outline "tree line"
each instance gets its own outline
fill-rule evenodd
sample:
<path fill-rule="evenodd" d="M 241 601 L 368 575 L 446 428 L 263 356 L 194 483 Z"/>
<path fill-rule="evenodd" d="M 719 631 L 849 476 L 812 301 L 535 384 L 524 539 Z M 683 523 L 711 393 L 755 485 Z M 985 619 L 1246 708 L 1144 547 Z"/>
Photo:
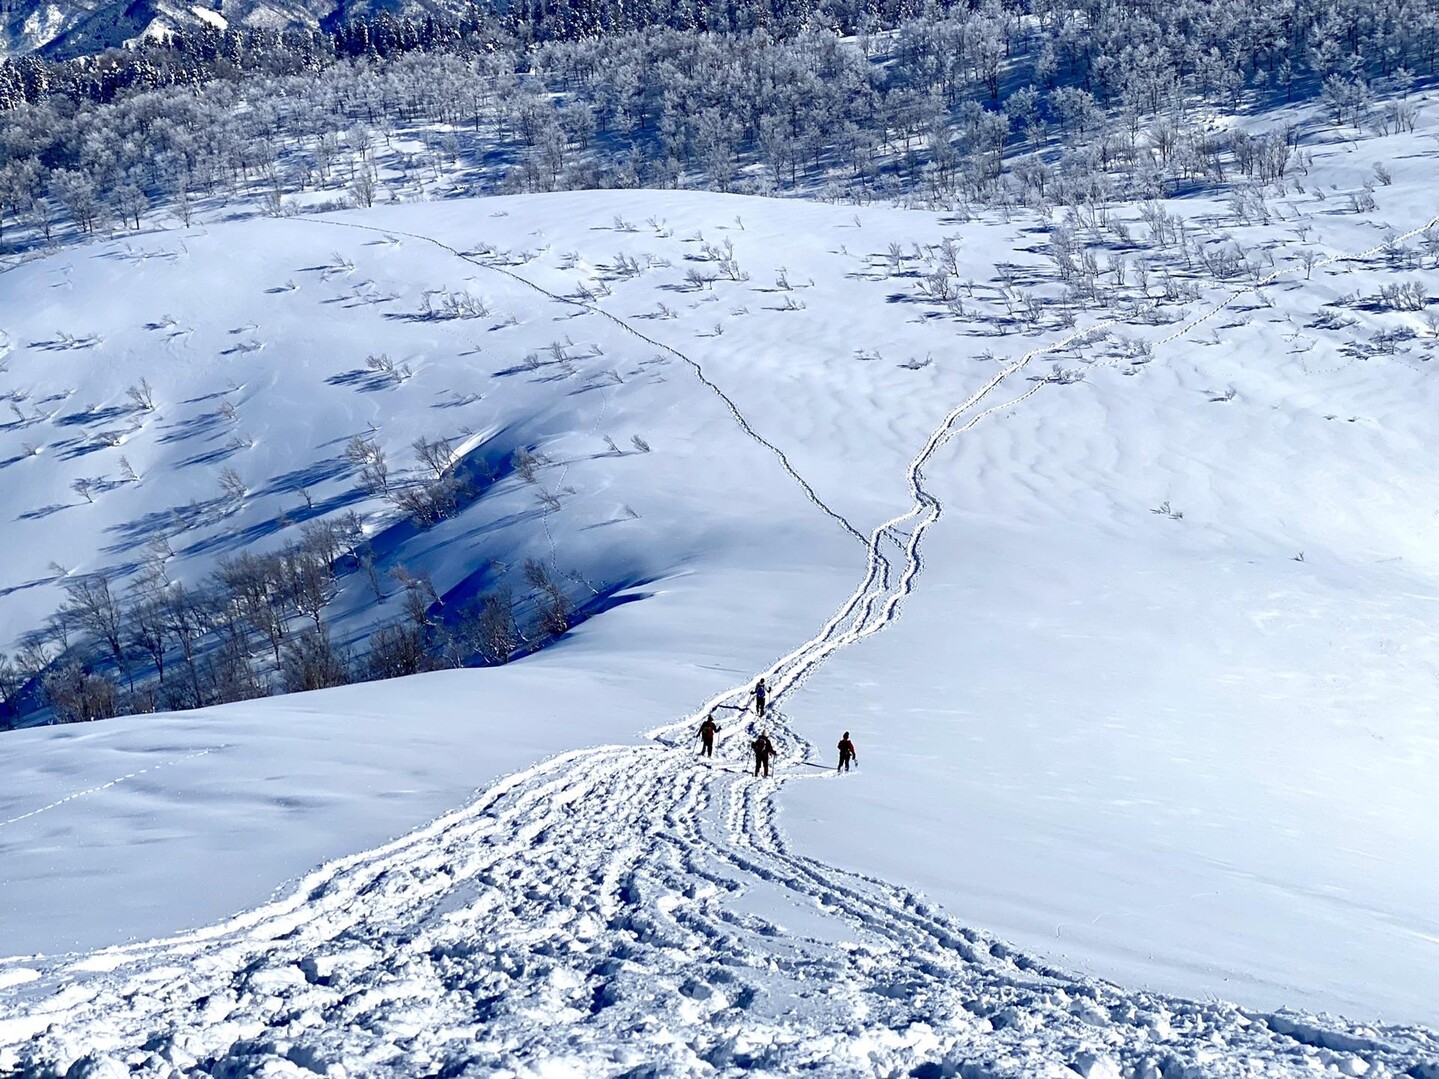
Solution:
<path fill-rule="evenodd" d="M 303 523 L 297 538 L 268 553 L 246 552 L 224 561 L 198 585 L 172 579 L 168 567 L 173 552 L 164 538 L 154 539 L 138 572 L 125 580 L 104 571 L 71 576 L 58 566 L 67 599 L 43 626 L 23 635 L 13 656 L 0 653 L 0 726 L 12 725 L 28 714 L 49 709 L 57 722 L 76 722 L 151 711 L 185 709 L 453 667 L 503 664 L 538 649 L 593 613 L 585 605 L 601 594 L 576 574 L 561 573 L 555 560 L 527 559 L 518 573 L 488 572 L 490 588 L 449 600 L 438 593 L 427 576 L 396 565 L 385 572 L 358 512 Z M 346 450 L 365 490 L 390 501 L 415 527 L 428 528 L 456 514 L 474 499 L 444 439 L 416 439 L 414 452 L 429 473 L 407 478 L 392 477 L 383 453 L 371 439 L 356 435 Z M 377 612 L 398 595 L 404 612 L 345 642 L 335 640 L 329 610 L 348 576 Z M 545 457 L 521 448 L 510 464 L 530 484 Z M 518 595 L 510 581 L 517 575 L 524 583 Z"/>
<path fill-rule="evenodd" d="M 1387 78 L 1400 69 L 1433 76 L 1439 53 L 1439 14 L 1428 0 L 1282 0 L 1261 6 L 1237 0 L 992 0 L 614 0 L 515 0 L 499 9 L 475 4 L 413 16 L 382 13 L 348 19 L 330 30 L 192 26 L 125 48 L 57 61 L 34 55 L 0 60 L 0 111 L 52 97 L 108 102 L 131 92 L 267 75 L 312 73 L 334 63 L 392 58 L 414 52 L 463 56 L 508 53 L 524 71 L 526 53 L 538 43 L 587 41 L 637 31 L 668 29 L 688 33 L 741 35 L 759 32 L 782 42 L 819 29 L 847 37 L 883 35 L 910 24 L 960 22 L 970 27 L 954 45 L 979 51 L 991 100 L 1000 97 L 999 69 L 1009 61 L 1028 56 L 1031 82 L 1045 87 L 1060 81 L 1088 90 L 1103 100 L 1137 82 L 1157 96 L 1167 84 L 1192 80 L 1203 93 L 1229 96 L 1247 87 L 1278 88 L 1288 96 L 1332 77 L 1366 80 Z"/>
<path fill-rule="evenodd" d="M 1015 5 L 989 0 L 977 7 L 929 7 L 884 33 L 864 28 L 848 39 L 832 27 L 726 33 L 674 28 L 521 41 L 478 9 L 471 24 L 378 20 L 325 34 L 198 31 L 119 59 L 107 55 L 53 66 L 32 58 L 0 64 L 0 237 L 36 244 L 111 227 L 136 227 L 161 208 L 188 224 L 197 203 L 243 199 L 282 214 L 288 195 L 325 189 L 350 205 L 423 197 L 429 187 L 461 179 L 472 193 L 636 186 L 807 193 L 854 199 L 893 198 L 1063 204 L 1102 188 L 1147 198 L 1220 177 L 1241 136 L 1208 130 L 1199 103 L 1237 107 L 1246 93 L 1289 99 L 1321 95 L 1334 123 L 1413 128 L 1412 86 L 1437 74 L 1439 9 L 1409 0 L 1295 0 L 1263 7 L 1224 0 L 1154 5 L 1123 0 Z M 127 64 L 157 64 L 166 56 L 175 82 L 96 98 L 76 83 Z M 860 28 L 885 24 L 872 12 L 852 12 Z M 401 133 L 422 141 L 422 151 L 394 148 Z"/>

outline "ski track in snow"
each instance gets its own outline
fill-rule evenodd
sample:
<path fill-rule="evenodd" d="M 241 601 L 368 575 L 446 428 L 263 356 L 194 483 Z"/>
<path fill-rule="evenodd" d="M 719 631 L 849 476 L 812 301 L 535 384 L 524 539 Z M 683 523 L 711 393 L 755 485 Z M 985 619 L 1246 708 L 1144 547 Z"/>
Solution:
<path fill-rule="evenodd" d="M 55 801 L 4 820 L 0 820 L 0 829 L 34 817 L 78 800 L 113 788 L 141 776 L 228 748 L 228 744 L 204 748 L 127 773 L 106 782 L 83 790 L 77 791 Z"/>
<path fill-rule="evenodd" d="M 748 680 L 675 723 L 650 732 L 653 743 L 570 752 L 499 782 L 468 805 L 393 843 L 320 867 L 283 898 L 207 929 L 85 956 L 0 964 L 0 1068 L 41 1075 L 87 1060 L 75 1074 L 326 1074 L 536 1074 L 664 1074 L 815 1069 L 825 1074 L 1140 1077 L 1293 1075 L 1312 1072 L 1439 1079 L 1439 1036 L 1423 1028 L 1378 1026 L 1288 1012 L 1261 1014 L 1217 1001 L 1193 1002 L 1066 973 L 957 922 L 914 891 L 828 866 L 792 851 L 778 823 L 774 793 L 780 783 L 829 779 L 828 769 L 802 772 L 815 755 L 775 711 L 763 721 L 782 749 L 774 780 L 745 775 L 752 719 L 726 722 L 715 762 L 696 761 L 688 752 L 698 718 L 713 708 L 745 709 Z M 863 535 L 830 507 L 694 361 L 599 308 L 570 299 L 424 236 L 372 229 L 429 242 L 563 302 L 594 311 L 689 364 L 749 436 L 767 447 L 817 506 L 867 545 L 866 575 L 821 631 L 764 671 L 776 702 L 803 682 L 830 654 L 893 623 L 922 570 L 921 542 L 944 508 L 924 486 L 923 469 L 947 441 L 1036 394 L 1049 379 L 1000 404 L 980 406 L 1033 360 L 1117 324 L 1105 320 L 1017 358 L 944 418 L 906 469 L 912 507 Z M 1189 319 L 1153 346 L 1181 336 L 1291 270 L 1277 272 Z M 786 926 L 744 909 L 749 891 L 777 894 L 793 921 Z M 1369 257 L 1384 245 L 1326 262 Z"/>

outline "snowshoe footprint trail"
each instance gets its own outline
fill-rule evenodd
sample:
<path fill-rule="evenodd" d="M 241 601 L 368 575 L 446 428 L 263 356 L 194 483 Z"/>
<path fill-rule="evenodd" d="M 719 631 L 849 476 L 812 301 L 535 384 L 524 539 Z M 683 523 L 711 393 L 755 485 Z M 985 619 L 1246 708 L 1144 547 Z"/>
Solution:
<path fill-rule="evenodd" d="M 938 1074 L 1030 1076 L 1065 1067 L 1084 1075 L 1285 1075 L 1332 1066 L 1373 1076 L 1416 1074 L 1439 1057 L 1439 1041 L 1424 1029 L 1381 1029 L 1298 1016 L 1254 1017 L 1230 1005 L 1182 1001 L 1066 974 L 963 926 L 906 889 L 823 865 L 790 850 L 777 820 L 776 783 L 824 776 L 788 768 L 812 755 L 776 711 L 766 718 L 784 753 L 776 781 L 748 776 L 744 723 L 725 723 L 713 768 L 692 758 L 693 727 L 710 707 L 744 704 L 749 682 L 720 694 L 690 717 L 656 731 L 653 746 L 610 746 L 566 754 L 498 783 L 471 804 L 392 844 L 322 867 L 282 899 L 207 930 L 44 966 L 37 981 L 5 991 L 14 1002 L 0 1017 L 0 1066 L 42 1075 L 96 1051 L 143 1074 L 315 1074 L 342 1062 L 350 1073 L 399 1075 L 548 1067 L 590 1074 L 822 1069 L 827 1074 L 907 1073 L 928 1065 Z M 1065 347 L 1062 341 L 1017 359 L 943 420 L 908 467 L 911 508 L 869 532 L 865 577 L 819 633 L 764 671 L 777 703 L 837 650 L 892 623 L 922 568 L 921 545 L 943 507 L 923 486 L 923 469 L 950 438 L 1039 391 L 1040 381 L 1009 402 L 981 408 L 995 390 L 1036 357 Z M 780 899 L 765 906 L 794 912 L 786 926 L 747 907 L 745 896 L 763 888 Z"/>

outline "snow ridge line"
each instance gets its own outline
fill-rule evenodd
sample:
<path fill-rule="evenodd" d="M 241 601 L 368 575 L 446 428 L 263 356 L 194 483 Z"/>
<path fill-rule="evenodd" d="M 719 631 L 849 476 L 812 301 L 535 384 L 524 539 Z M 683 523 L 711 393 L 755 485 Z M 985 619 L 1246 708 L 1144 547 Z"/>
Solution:
<path fill-rule="evenodd" d="M 709 378 L 699 363 L 670 345 L 648 336 L 625 321 L 600 307 L 551 291 L 508 268 L 483 261 L 429 236 L 392 229 L 384 229 L 354 223 L 313 218 L 297 218 L 313 224 L 349 228 L 392 236 L 404 236 L 431 244 L 464 261 L 509 278 L 553 300 L 600 316 L 647 344 L 672 355 L 691 367 L 699 381 L 723 401 L 738 425 L 749 437 L 767 449 L 776 457 L 782 468 L 802 489 L 809 500 L 859 542 L 864 543 L 866 538 L 846 517 L 830 507 L 791 463 L 782 449 L 755 430 L 733 399 Z"/>

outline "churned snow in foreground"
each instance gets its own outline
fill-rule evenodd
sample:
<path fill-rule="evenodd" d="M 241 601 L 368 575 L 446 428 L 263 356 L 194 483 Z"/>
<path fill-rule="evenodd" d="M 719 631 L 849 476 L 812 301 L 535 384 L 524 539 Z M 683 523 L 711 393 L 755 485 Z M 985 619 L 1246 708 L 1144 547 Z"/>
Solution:
<path fill-rule="evenodd" d="M 4 735 L 6 782 L 0 796 L 0 955 L 0 1068 L 92 1074 L 704 1073 L 743 1070 L 990 1075 L 1439 1074 L 1434 858 L 1439 842 L 1433 612 L 1439 595 L 1431 343 L 1417 318 L 1361 302 L 1385 283 L 1437 276 L 1381 247 L 1429 221 L 1428 158 L 1397 162 L 1375 217 L 1315 214 L 1309 231 L 1233 224 L 1221 199 L 1169 204 L 1200 236 L 1272 253 L 1274 277 L 1257 290 L 1150 256 L 1198 292 L 1165 299 L 1158 283 L 1119 282 L 1072 326 L 1021 298 L 1058 296 L 1041 223 L 652 191 L 589 193 L 401 207 L 323 219 L 254 222 L 71 250 L 0 277 L 11 381 L 103 414 L 143 374 L 162 404 L 127 425 L 124 445 L 141 476 L 88 502 L 56 502 L 76 475 L 104 473 L 113 447 L 19 455 L 40 428 L 0 432 L 14 589 L 0 597 L 6 627 L 34 625 L 59 599 L 47 562 L 82 572 L 122 564 L 149 522 L 213 493 L 211 394 L 232 394 L 252 445 L 225 454 L 252 494 L 173 540 L 175 575 L 194 579 L 225 553 L 283 536 L 301 484 L 316 503 L 382 514 L 330 460 L 367 424 L 395 455 L 422 433 L 543 448 L 557 510 L 512 475 L 459 517 L 426 532 L 387 530 L 386 558 L 429 572 L 441 597 L 472 591 L 483 567 L 539 554 L 624 599 L 540 655 L 497 670 L 451 672 L 214 709 Z M 748 776 L 746 690 L 761 672 L 773 679 L 780 760 L 773 780 Z M 963 313 L 919 291 L 945 237 L 955 240 Z M 1315 184 L 1358 185 L 1370 157 L 1318 145 Z M 435 288 L 485 295 L 485 318 L 429 318 L 421 298 Z M 336 602 L 335 624 L 358 640 L 379 614 L 354 580 Z M 379 349 L 410 363 L 410 379 L 368 387 L 358 361 Z M 715 762 L 695 758 L 694 727 L 714 707 L 723 729 Z M 859 772 L 833 776 L 834 743 L 849 728 L 859 745 Z M 1274 212 L 1286 222 L 1317 207 L 1298 192 Z M 728 242 L 740 274 L 717 273 L 712 252 Z M 1305 270 L 1304 249 L 1357 256 Z M 1371 349 L 1375 333 L 1403 327 L 1402 348 Z"/>

